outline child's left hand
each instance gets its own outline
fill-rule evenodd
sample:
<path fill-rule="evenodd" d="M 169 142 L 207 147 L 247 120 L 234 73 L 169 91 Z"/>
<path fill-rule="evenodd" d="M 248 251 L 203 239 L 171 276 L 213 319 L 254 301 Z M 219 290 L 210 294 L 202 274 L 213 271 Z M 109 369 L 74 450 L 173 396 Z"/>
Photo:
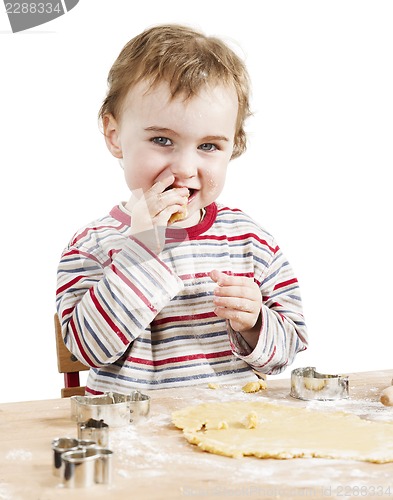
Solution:
<path fill-rule="evenodd" d="M 256 325 L 261 311 L 262 303 L 262 298 L 260 290 L 258 286 L 252 278 L 231 275 L 231 276 L 217 270 L 213 270 L 210 274 L 211 279 L 218 285 L 214 291 L 214 296 L 213 301 L 216 307 L 214 311 L 218 317 L 229 320 L 231 327 L 236 331 L 240 333 L 249 331 Z"/>

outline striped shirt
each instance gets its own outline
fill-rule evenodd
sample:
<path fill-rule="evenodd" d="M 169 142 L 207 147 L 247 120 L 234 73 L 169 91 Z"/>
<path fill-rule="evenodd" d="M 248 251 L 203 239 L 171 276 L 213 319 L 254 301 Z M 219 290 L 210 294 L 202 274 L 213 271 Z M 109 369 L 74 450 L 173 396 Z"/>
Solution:
<path fill-rule="evenodd" d="M 213 203 L 206 208 L 205 217 L 198 225 L 185 229 L 167 228 L 164 249 L 157 256 L 130 234 L 130 215 L 119 205 L 106 216 L 84 227 L 76 233 L 62 255 L 58 270 L 57 309 L 61 322 L 64 341 L 70 351 L 83 363 L 90 367 L 86 391 L 93 394 L 109 391 L 128 393 L 131 388 L 154 389 L 213 382 L 224 383 L 239 383 L 255 379 L 254 371 L 275 375 L 292 363 L 296 354 L 307 347 L 307 335 L 303 317 L 298 283 L 288 262 L 273 238 L 242 211 Z M 233 275 L 251 277 L 259 286 L 262 296 L 261 329 L 256 347 L 252 350 L 239 333 L 233 330 L 228 322 L 217 317 L 214 312 L 213 293 L 216 285 L 208 275 L 214 269 Z"/>

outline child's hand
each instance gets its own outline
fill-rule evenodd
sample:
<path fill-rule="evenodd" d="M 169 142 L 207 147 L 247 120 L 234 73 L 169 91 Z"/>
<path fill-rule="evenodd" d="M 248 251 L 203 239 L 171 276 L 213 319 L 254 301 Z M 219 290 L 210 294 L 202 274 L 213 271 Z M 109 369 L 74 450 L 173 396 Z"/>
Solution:
<path fill-rule="evenodd" d="M 217 270 L 213 270 L 210 274 L 211 279 L 218 285 L 214 291 L 214 296 L 213 301 L 216 307 L 214 312 L 218 317 L 229 320 L 231 327 L 236 331 L 241 333 L 250 331 L 257 325 L 262 305 L 262 296 L 259 288 L 252 278 L 245 277 L 231 276 Z"/>
<path fill-rule="evenodd" d="M 174 181 L 173 175 L 169 175 L 162 179 L 158 178 L 151 188 L 144 192 L 138 193 L 134 192 L 125 207 L 131 212 L 131 232 L 149 248 L 157 254 L 162 250 L 165 239 L 165 229 L 172 214 L 184 210 L 183 206 L 187 201 L 189 193 L 188 188 L 172 188 L 167 190 Z"/>

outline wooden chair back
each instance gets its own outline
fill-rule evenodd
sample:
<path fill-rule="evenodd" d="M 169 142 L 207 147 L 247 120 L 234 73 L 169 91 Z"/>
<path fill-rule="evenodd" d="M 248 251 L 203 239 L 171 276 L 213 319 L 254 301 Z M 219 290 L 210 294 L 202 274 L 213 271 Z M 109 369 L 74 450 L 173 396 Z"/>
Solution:
<path fill-rule="evenodd" d="M 61 331 L 61 326 L 58 314 L 55 314 L 54 318 L 56 339 L 57 363 L 59 373 L 64 373 L 64 388 L 61 389 L 61 397 L 69 397 L 75 395 L 85 395 L 85 387 L 80 385 L 80 381 L 79 372 L 89 370 L 89 367 L 81 363 L 67 348 L 64 343 Z"/>

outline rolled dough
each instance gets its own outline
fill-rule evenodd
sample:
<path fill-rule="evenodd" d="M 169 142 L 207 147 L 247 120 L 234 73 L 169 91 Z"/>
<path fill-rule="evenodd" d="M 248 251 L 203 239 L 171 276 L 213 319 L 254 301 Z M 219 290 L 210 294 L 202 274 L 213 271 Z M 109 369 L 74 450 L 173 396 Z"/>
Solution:
<path fill-rule="evenodd" d="M 358 416 L 347 413 L 314 411 L 301 407 L 278 405 L 273 403 L 233 401 L 225 402 L 207 403 L 183 409 L 172 413 L 172 420 L 176 427 L 183 430 L 185 438 L 205 451 L 230 457 L 255 456 L 259 458 L 269 458 L 284 459 L 306 457 L 345 459 L 365 461 L 379 463 L 393 462 L 393 422 L 377 422 L 362 419 Z"/>

